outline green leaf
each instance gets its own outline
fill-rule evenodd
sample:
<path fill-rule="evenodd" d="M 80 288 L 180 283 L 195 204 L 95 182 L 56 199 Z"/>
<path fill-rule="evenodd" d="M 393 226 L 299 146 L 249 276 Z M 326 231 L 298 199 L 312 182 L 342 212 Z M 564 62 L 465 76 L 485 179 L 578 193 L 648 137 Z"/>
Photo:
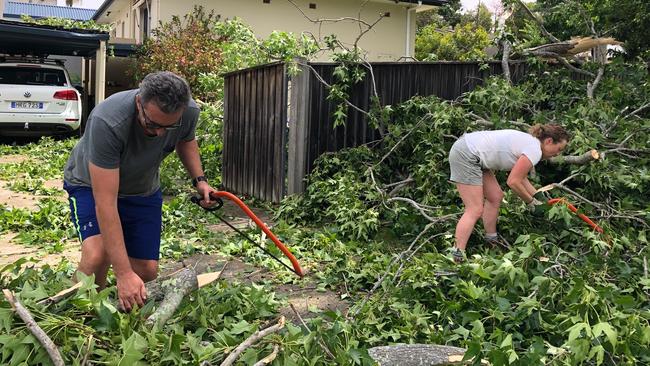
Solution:
<path fill-rule="evenodd" d="M 512 335 L 510 334 L 509 333 L 501 343 L 500 348 L 512 348 L 513 344 L 512 343 Z"/>
<path fill-rule="evenodd" d="M 617 344 L 617 332 L 608 322 L 602 322 L 597 324 L 592 328 L 592 332 L 594 337 L 599 337 L 604 332 L 610 344 L 615 348 Z"/>
<path fill-rule="evenodd" d="M 605 350 L 603 346 L 602 345 L 598 345 L 593 347 L 592 346 L 591 352 L 590 350 L 589 357 L 590 359 L 596 356 L 596 365 L 600 365 L 603 363 Z"/>
<path fill-rule="evenodd" d="M 235 324 L 229 329 L 230 333 L 234 335 L 238 335 L 246 333 L 252 331 L 253 327 L 253 325 L 244 320 L 241 320 L 241 321 Z"/>
<path fill-rule="evenodd" d="M 144 365 L 148 364 L 140 361 L 144 358 L 144 353 L 147 349 L 148 344 L 145 338 L 137 333 L 138 332 L 133 332 L 131 336 L 127 340 L 123 341 L 121 346 L 122 350 L 122 356 L 117 363 L 117 366 Z"/>
<path fill-rule="evenodd" d="M 577 338 L 581 336 L 581 332 L 584 330 L 588 332 L 590 331 L 590 328 L 588 324 L 583 322 L 582 322 L 575 324 L 569 328 L 569 332 L 568 343 L 570 343 L 577 339 Z"/>

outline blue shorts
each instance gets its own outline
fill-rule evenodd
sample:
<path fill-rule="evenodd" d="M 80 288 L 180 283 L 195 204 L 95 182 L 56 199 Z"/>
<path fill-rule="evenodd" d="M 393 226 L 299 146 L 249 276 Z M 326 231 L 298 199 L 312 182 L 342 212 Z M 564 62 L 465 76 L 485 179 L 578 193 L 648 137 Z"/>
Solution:
<path fill-rule="evenodd" d="M 162 194 L 160 190 L 149 196 L 138 196 L 118 197 L 118 210 L 126 248 L 128 256 L 136 259 L 159 260 L 160 242 L 162 223 Z M 96 216 L 95 203 L 91 188 L 82 186 L 73 186 L 64 182 L 64 189 L 68 192 L 71 212 L 71 218 L 79 237 L 82 242 L 89 237 L 100 234 L 100 230 Z"/>

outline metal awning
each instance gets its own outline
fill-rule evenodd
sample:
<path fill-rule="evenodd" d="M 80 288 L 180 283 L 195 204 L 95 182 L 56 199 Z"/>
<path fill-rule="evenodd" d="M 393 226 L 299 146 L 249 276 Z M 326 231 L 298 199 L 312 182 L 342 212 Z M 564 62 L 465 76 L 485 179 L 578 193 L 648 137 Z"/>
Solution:
<path fill-rule="evenodd" d="M 103 100 L 105 95 L 106 45 L 110 35 L 106 32 L 92 30 L 72 29 L 68 30 L 57 27 L 4 20 L 0 20 L 0 54 L 44 56 L 52 55 L 75 56 L 81 56 L 87 60 L 91 58 L 95 58 L 95 77 L 94 88 L 95 101 L 96 105 Z"/>
<path fill-rule="evenodd" d="M 56 27 L 1 20 L 0 21 L 0 53 L 9 54 L 48 55 L 52 54 L 73 56 L 94 57 L 97 51 L 100 47 L 100 42 L 109 40 L 109 34 L 105 32 L 82 30 L 78 29 L 66 30 Z"/>

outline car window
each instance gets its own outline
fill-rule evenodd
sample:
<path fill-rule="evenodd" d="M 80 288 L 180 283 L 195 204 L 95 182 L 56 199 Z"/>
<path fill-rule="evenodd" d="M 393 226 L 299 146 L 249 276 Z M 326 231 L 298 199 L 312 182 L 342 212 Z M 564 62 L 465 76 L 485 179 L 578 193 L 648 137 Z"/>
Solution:
<path fill-rule="evenodd" d="M 66 86 L 66 79 L 63 70 L 46 68 L 24 67 L 0 67 L 0 84 L 36 85 L 61 86 Z"/>

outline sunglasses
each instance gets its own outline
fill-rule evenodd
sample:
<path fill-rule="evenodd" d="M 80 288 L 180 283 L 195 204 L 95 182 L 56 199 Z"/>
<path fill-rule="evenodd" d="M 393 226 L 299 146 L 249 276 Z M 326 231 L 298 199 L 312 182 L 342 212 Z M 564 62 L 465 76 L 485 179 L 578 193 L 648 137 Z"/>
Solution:
<path fill-rule="evenodd" d="M 147 114 L 142 104 L 139 101 L 140 107 L 140 108 L 144 117 L 144 124 L 145 128 L 154 130 L 159 129 L 163 129 L 167 131 L 175 130 L 182 126 L 182 119 L 177 122 L 171 125 L 162 125 L 151 120 Z"/>

